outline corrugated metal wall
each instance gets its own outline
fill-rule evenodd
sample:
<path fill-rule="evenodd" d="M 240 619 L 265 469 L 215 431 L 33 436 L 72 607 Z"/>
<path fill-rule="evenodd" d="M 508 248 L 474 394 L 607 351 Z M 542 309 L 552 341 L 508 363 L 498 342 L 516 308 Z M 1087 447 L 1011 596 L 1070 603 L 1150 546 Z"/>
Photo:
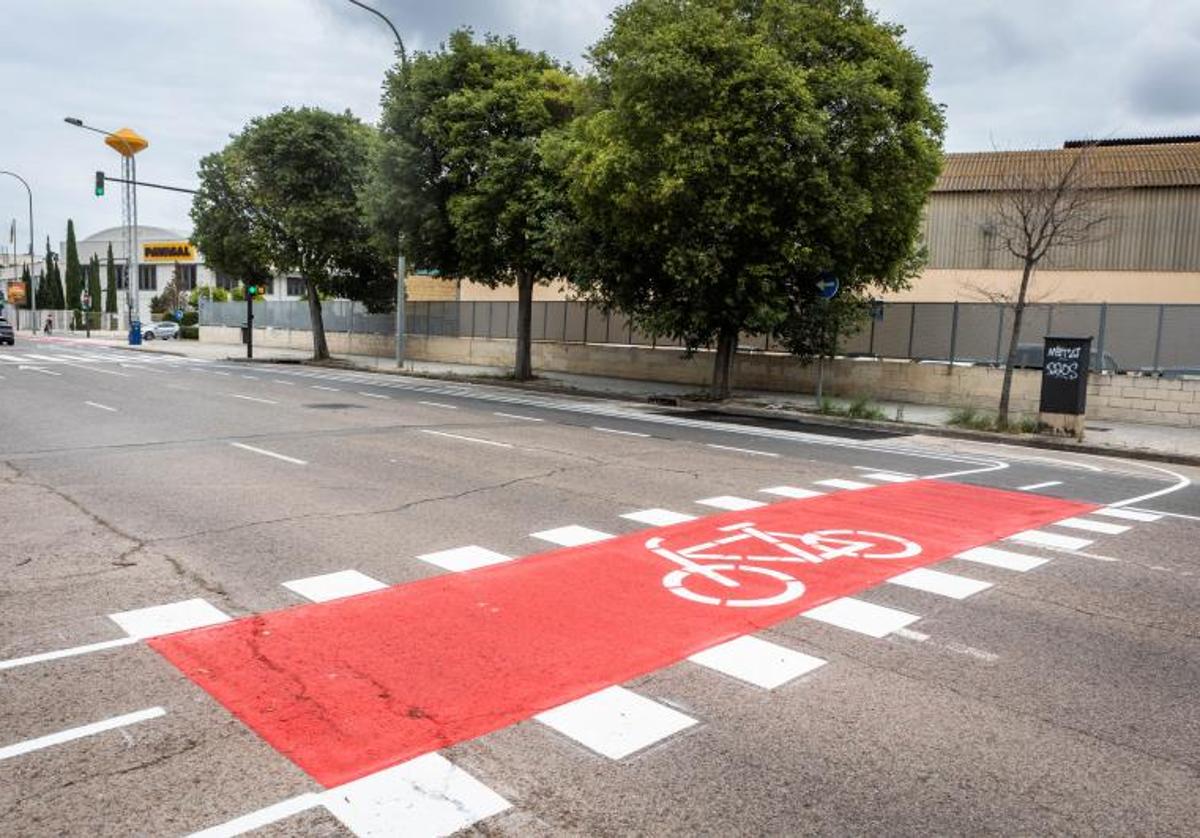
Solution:
<path fill-rule="evenodd" d="M 1103 240 L 1083 247 L 1063 250 L 1052 255 L 1042 267 L 1069 270 L 1200 271 L 1200 188 L 1130 189 L 1112 194 L 1103 211 L 1112 217 Z M 925 239 L 930 251 L 929 267 L 953 269 L 1009 269 L 1019 265 L 1014 258 L 996 249 L 994 238 L 987 234 L 987 222 L 995 216 L 995 194 L 982 192 L 933 193 L 926 214 Z"/>

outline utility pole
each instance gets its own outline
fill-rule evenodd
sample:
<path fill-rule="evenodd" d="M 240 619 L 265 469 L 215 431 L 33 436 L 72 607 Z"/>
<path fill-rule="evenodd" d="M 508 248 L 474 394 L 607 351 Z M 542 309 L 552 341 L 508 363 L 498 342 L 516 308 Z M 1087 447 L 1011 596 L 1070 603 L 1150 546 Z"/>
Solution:
<path fill-rule="evenodd" d="M 31 327 L 31 333 L 36 334 L 38 319 L 36 296 L 36 286 L 37 282 L 34 267 L 34 240 L 32 191 L 27 181 L 19 175 L 13 172 L 5 170 L 0 170 L 0 174 L 7 175 L 21 182 L 28 194 L 29 231 L 29 264 L 30 288 L 26 289 L 32 310 Z"/>
<path fill-rule="evenodd" d="M 407 266 L 404 251 L 404 241 L 401 233 L 399 240 L 398 274 L 397 281 L 395 359 L 398 368 L 403 367 L 406 349 L 405 333 L 406 329 L 406 278 Z M 403 74 L 407 77 L 409 67 L 406 50 L 398 30 L 388 17 L 376 9 L 359 0 L 347 0 L 352 4 L 378 17 L 389 27 L 393 35 Z"/>

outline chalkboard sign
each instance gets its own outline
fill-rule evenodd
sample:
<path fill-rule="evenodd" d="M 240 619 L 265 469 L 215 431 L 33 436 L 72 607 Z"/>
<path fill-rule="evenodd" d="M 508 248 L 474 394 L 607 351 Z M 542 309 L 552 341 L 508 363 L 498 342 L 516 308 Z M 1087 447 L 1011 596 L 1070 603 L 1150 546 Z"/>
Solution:
<path fill-rule="evenodd" d="M 1085 413 L 1092 338 L 1062 337 L 1045 337 L 1040 407 L 1042 413 L 1081 415 Z"/>

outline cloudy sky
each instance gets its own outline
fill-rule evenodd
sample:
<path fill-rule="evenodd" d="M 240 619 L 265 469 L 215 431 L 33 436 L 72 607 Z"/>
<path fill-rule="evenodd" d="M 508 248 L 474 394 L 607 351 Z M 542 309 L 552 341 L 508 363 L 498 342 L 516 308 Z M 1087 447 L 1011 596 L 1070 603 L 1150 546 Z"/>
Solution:
<path fill-rule="evenodd" d="M 139 179 L 191 187 L 200 156 L 219 148 L 251 118 L 291 104 L 350 110 L 367 121 L 377 120 L 381 76 L 392 59 L 390 34 L 379 20 L 341 0 L 0 0 L 6 36 L 0 54 L 0 168 L 18 171 L 34 186 L 37 247 L 49 233 L 56 249 L 71 216 L 81 236 L 120 223 L 120 205 L 114 188 L 102 199 L 91 195 L 94 170 L 119 174 L 119 161 L 98 136 L 64 124 L 63 116 L 77 116 L 101 128 L 133 127 L 152 142 L 139 159 Z M 933 96 L 948 107 L 950 151 L 1058 146 L 1065 137 L 1200 133 L 1200 2 L 1185 0 L 867 0 L 884 18 L 905 25 L 910 43 L 934 65 Z M 517 36 L 522 43 L 580 65 L 584 51 L 604 30 L 615 0 L 377 0 L 413 49 L 433 48 L 456 26 Z M 187 195 L 140 190 L 140 222 L 189 232 Z M 15 180 L 0 176 L 0 230 L 17 218 L 19 250 L 27 239 L 25 192 Z"/>

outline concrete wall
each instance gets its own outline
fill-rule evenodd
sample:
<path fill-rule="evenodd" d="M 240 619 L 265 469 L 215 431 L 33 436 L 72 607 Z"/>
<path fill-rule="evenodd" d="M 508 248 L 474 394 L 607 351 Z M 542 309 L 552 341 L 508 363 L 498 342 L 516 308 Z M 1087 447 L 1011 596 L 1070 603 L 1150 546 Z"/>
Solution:
<path fill-rule="evenodd" d="M 832 396 L 995 410 L 1004 371 L 994 368 L 912 363 L 908 361 L 838 359 L 828 366 L 824 390 Z M 714 353 L 702 351 L 688 358 L 681 349 L 589 344 L 533 343 L 533 367 L 539 370 L 704 386 L 710 379 Z M 1088 418 L 1200 428 L 1200 380 L 1129 376 L 1093 375 L 1089 385 Z M 739 354 L 734 379 L 738 388 L 811 394 L 815 389 L 817 369 L 784 354 Z M 515 341 L 409 335 L 406 354 L 412 360 L 492 366 L 512 366 Z M 327 335 L 331 353 L 388 356 L 394 352 L 394 339 L 383 335 L 332 333 Z M 1011 403 L 1014 413 L 1036 415 L 1040 393 L 1040 372 L 1017 369 L 1014 373 Z M 306 331 L 263 329 L 255 333 L 255 346 L 311 349 L 311 335 Z M 207 326 L 200 329 L 203 342 L 240 343 L 239 329 Z"/>

